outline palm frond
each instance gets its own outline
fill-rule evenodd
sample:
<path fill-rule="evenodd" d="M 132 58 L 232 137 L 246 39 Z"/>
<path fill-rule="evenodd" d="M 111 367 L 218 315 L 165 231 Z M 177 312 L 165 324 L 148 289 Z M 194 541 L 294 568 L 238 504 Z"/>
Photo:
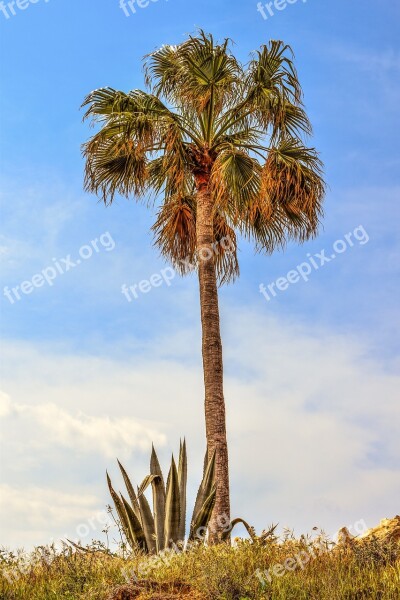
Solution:
<path fill-rule="evenodd" d="M 300 106 L 293 104 L 287 100 L 283 102 L 279 102 L 276 111 L 274 106 L 271 111 L 272 119 L 271 123 L 272 127 L 271 138 L 274 142 L 281 137 L 291 136 L 289 137 L 299 138 L 304 134 L 308 136 L 312 134 L 312 127 L 308 117 L 304 109 Z"/>
<path fill-rule="evenodd" d="M 214 257 L 219 285 L 233 282 L 240 274 L 237 252 L 237 240 L 234 228 L 229 225 L 226 219 L 222 214 L 217 212 L 214 218 Z"/>
<path fill-rule="evenodd" d="M 263 169 L 261 192 L 271 199 L 272 206 L 280 205 L 289 218 L 293 217 L 304 218 L 308 225 L 310 236 L 316 232 L 322 211 L 322 202 L 325 192 L 325 183 L 322 176 L 322 164 L 315 149 L 306 147 L 298 140 L 287 136 L 275 147 L 271 148 L 268 159 Z"/>
<path fill-rule="evenodd" d="M 171 263 L 179 274 L 185 275 L 193 271 L 197 266 L 198 260 L 196 250 L 196 202 L 194 196 L 187 196 L 176 198 L 163 204 L 158 214 L 156 222 L 152 228 L 155 235 L 155 244 L 160 250 L 163 257 Z M 229 225 L 222 213 L 217 212 L 214 218 L 214 228 L 213 259 L 215 263 L 217 276 L 220 285 L 233 281 L 239 274 L 239 267 L 237 255 L 237 243 L 234 228 Z"/>
<path fill-rule="evenodd" d="M 214 120 L 206 117 L 209 108 L 213 115 L 218 114 L 231 100 L 235 86 L 239 84 L 243 76 L 242 67 L 228 49 L 229 40 L 225 40 L 222 44 L 215 44 L 213 36 L 205 34 L 201 29 L 196 37 L 191 36 L 188 40 L 177 46 L 164 46 L 160 49 L 147 56 L 145 65 L 146 81 L 155 94 L 164 96 L 172 104 L 198 116 L 203 112 L 199 125 L 205 134 L 207 126 Z"/>
<path fill-rule="evenodd" d="M 304 146 L 298 139 L 287 136 L 271 149 L 260 175 L 260 192 L 258 197 L 241 206 L 238 217 L 238 228 L 248 238 L 254 240 L 257 251 L 271 253 L 277 249 L 283 249 L 290 240 L 302 242 L 316 235 L 323 212 L 322 205 L 325 192 L 325 185 L 322 175 L 322 164 L 315 150 Z"/>
<path fill-rule="evenodd" d="M 142 196 L 146 186 L 147 176 L 147 162 L 146 153 L 130 139 L 124 139 L 124 136 L 118 135 L 103 140 L 101 136 L 95 136 L 85 145 L 83 153 L 86 159 L 85 174 L 85 189 L 100 196 L 105 204 L 112 202 L 116 193 L 126 196 L 132 194 L 138 197 Z"/>
<path fill-rule="evenodd" d="M 155 244 L 160 250 L 162 255 L 173 264 L 174 268 L 182 275 L 189 273 L 192 269 L 191 265 L 196 264 L 196 220 L 195 201 L 193 197 L 187 196 L 177 197 L 163 204 L 157 216 L 157 219 L 152 228 L 155 234 Z"/>
<path fill-rule="evenodd" d="M 171 149 L 174 145 L 179 148 L 179 153 L 183 152 L 183 134 L 179 126 L 179 119 L 157 97 L 135 89 L 128 94 L 105 88 L 91 93 L 84 101 L 84 106 L 89 106 L 84 117 L 103 124 L 101 130 L 83 146 L 83 154 L 86 160 L 85 181 L 85 189 L 100 195 L 105 202 L 111 203 L 116 193 L 127 196 L 133 194 L 140 197 L 147 190 L 147 165 L 150 157 L 154 152 Z"/>
<path fill-rule="evenodd" d="M 257 250 L 272 253 L 275 249 L 284 247 L 289 240 L 303 242 L 316 235 L 323 212 L 322 203 L 325 192 L 325 184 L 322 177 L 321 163 L 314 149 L 303 146 L 299 140 L 288 137 L 281 141 L 277 147 L 271 148 L 268 158 L 262 170 L 260 196 L 247 207 L 243 207 L 240 216 L 240 228 L 246 236 L 255 240 Z"/>
<path fill-rule="evenodd" d="M 247 152 L 238 149 L 233 146 L 227 145 L 220 152 L 214 163 L 211 173 L 211 183 L 212 191 L 215 201 L 216 210 L 226 209 L 227 213 L 231 212 L 233 207 L 249 204 L 251 200 L 258 196 L 260 189 L 260 180 L 261 168 L 257 160 L 251 157 Z"/>
<path fill-rule="evenodd" d="M 241 97 L 234 106 L 223 115 L 219 129 L 219 135 L 223 134 L 235 124 L 247 121 L 252 125 L 262 130 L 265 136 L 270 128 L 275 132 L 277 127 L 283 128 L 285 124 L 293 130 L 294 125 L 301 130 L 308 132 L 310 127 L 307 117 L 300 109 L 302 102 L 302 92 L 293 60 L 293 53 L 290 47 L 281 41 L 272 40 L 269 44 L 263 46 L 257 51 L 247 67 L 240 90 Z M 298 106 L 299 110 L 295 110 Z"/>
<path fill-rule="evenodd" d="M 259 108 L 261 112 L 265 101 L 268 108 L 270 98 L 279 96 L 296 105 L 301 104 L 302 98 L 302 92 L 297 73 L 293 61 L 293 52 L 290 46 L 285 44 L 279 40 L 271 40 L 269 44 L 262 46 L 260 50 L 255 53 L 255 57 L 249 64 L 246 83 L 249 93 L 249 97 L 253 100 L 255 109 Z"/>
<path fill-rule="evenodd" d="M 271 254 L 278 249 L 283 249 L 287 242 L 287 223 L 278 206 L 274 212 L 268 198 L 259 196 L 246 205 L 243 204 L 237 216 L 237 226 L 242 235 L 250 241 L 254 242 L 256 251 Z"/>
<path fill-rule="evenodd" d="M 315 150 L 306 146 L 302 139 L 313 132 L 302 102 L 302 92 L 295 67 L 291 48 L 280 41 L 273 40 L 260 48 L 245 67 L 231 53 L 229 40 L 219 42 L 201 30 L 180 44 L 163 46 L 145 58 L 145 76 L 149 91 L 134 90 L 127 93 L 108 87 L 95 90 L 84 99 L 85 118 L 100 128 L 84 145 L 86 190 L 96 193 L 107 203 L 111 203 L 117 193 L 127 197 L 148 197 L 150 192 L 162 200 L 153 229 L 156 243 L 162 254 L 183 275 L 197 267 L 196 246 L 196 194 L 201 185 L 207 184 L 213 200 L 214 258 L 216 272 L 220 283 L 231 281 L 239 274 L 235 231 L 254 241 L 257 251 L 273 252 L 292 240 L 303 242 L 316 234 L 322 214 L 322 205 L 325 192 L 321 162 Z"/>

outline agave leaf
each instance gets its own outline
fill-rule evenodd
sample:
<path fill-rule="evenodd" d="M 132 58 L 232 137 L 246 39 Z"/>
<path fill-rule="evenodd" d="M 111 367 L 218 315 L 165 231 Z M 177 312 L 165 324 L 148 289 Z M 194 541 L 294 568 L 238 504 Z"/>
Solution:
<path fill-rule="evenodd" d="M 207 498 L 198 512 L 196 519 L 192 522 L 189 540 L 192 541 L 196 538 L 196 536 L 201 529 L 207 529 L 209 522 L 211 518 L 215 503 L 216 497 L 216 485 L 214 484 L 212 488 L 211 492 Z"/>
<path fill-rule="evenodd" d="M 192 518 L 192 523 L 197 522 L 198 517 L 199 513 L 203 506 L 206 500 L 210 495 L 213 488 L 215 477 L 215 468 L 216 454 L 215 449 L 211 458 L 208 462 L 207 466 L 204 473 L 203 479 L 200 485 L 197 496 Z"/>
<path fill-rule="evenodd" d="M 178 475 L 176 466 L 173 456 L 167 482 L 166 499 L 166 507 L 165 528 L 164 532 L 165 540 L 165 546 L 170 547 L 173 543 L 177 543 L 179 541 L 180 511 L 180 493 Z"/>
<path fill-rule="evenodd" d="M 224 541 L 228 539 L 230 535 L 230 534 L 235 526 L 240 523 L 243 524 L 253 542 L 256 540 L 256 536 L 255 532 L 254 527 L 250 526 L 246 521 L 240 518 L 235 518 L 230 524 L 230 526 L 229 530 L 222 533 L 221 540 Z"/>
<path fill-rule="evenodd" d="M 138 547 L 145 551 L 148 549 L 146 541 L 142 527 L 140 522 L 132 508 L 121 493 L 121 498 L 126 513 L 128 524 L 129 529 L 132 537 L 135 543 L 133 548 Z"/>
<path fill-rule="evenodd" d="M 180 520 L 178 536 L 178 540 L 184 540 L 185 536 L 186 507 L 187 479 L 187 461 L 186 440 L 184 439 L 180 446 L 180 450 L 178 470 L 178 478 L 180 494 Z"/>
<path fill-rule="evenodd" d="M 132 536 L 129 526 L 129 524 L 126 512 L 123 503 L 115 491 L 112 486 L 111 480 L 107 471 L 107 481 L 110 493 L 115 505 L 121 526 L 124 534 L 128 542 L 133 549 L 135 545 L 135 540 Z"/>
<path fill-rule="evenodd" d="M 153 445 L 150 463 L 150 472 L 154 479 L 152 480 L 153 504 L 153 508 L 155 529 L 157 552 L 159 552 L 165 548 L 165 533 L 164 529 L 165 525 L 165 513 L 166 495 L 164 479 L 157 455 Z"/>
<path fill-rule="evenodd" d="M 118 464 L 122 474 L 125 484 L 131 503 L 133 509 L 137 518 L 141 521 L 141 518 L 139 506 L 134 488 L 126 471 L 118 459 L 117 460 Z"/>
<path fill-rule="evenodd" d="M 207 448 L 204 456 L 203 467 L 203 479 L 206 472 L 209 461 L 208 456 L 208 448 Z"/>
<path fill-rule="evenodd" d="M 147 498 L 143 494 L 138 487 L 138 500 L 140 508 L 142 525 L 149 553 L 153 555 L 156 551 L 155 529 L 154 520 Z"/>
<path fill-rule="evenodd" d="M 159 479 L 159 475 L 151 474 L 146 476 L 141 484 L 138 489 L 138 496 L 144 494 L 144 493 L 147 489 L 154 481 Z"/>

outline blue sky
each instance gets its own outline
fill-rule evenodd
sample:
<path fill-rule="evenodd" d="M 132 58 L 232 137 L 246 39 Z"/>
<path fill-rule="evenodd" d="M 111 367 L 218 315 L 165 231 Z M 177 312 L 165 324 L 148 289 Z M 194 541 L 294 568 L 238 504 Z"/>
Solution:
<path fill-rule="evenodd" d="M 158 0 L 126 17 L 117 0 L 86 1 L 41 0 L 22 9 L 0 11 L 1 60 L 1 257 L 2 397 L 2 498 L 13 518 L 1 524 L 4 543 L 11 546 L 43 543 L 49 536 L 74 535 L 76 526 L 108 502 L 103 476 L 116 454 L 126 457 L 129 468 L 145 476 L 150 439 L 157 440 L 164 460 L 182 434 L 188 437 L 194 487 L 204 446 L 199 317 L 196 278 L 175 279 L 128 304 L 121 292 L 122 284 L 135 284 L 165 269 L 149 234 L 155 212 L 120 198 L 108 209 L 82 191 L 83 165 L 79 146 L 91 133 L 78 107 L 87 93 L 103 85 L 126 90 L 143 87 L 142 56 L 165 43 L 177 43 L 198 27 L 235 41 L 234 52 L 245 62 L 251 51 L 271 39 L 282 39 L 293 47 L 309 114 L 314 126 L 313 142 L 325 163 L 329 188 L 323 229 L 318 239 L 270 257 L 258 256 L 245 242 L 240 245 L 241 279 L 220 291 L 233 488 L 233 510 L 262 528 L 274 520 L 302 531 L 319 524 L 330 531 L 363 518 L 370 524 L 394 512 L 399 490 L 399 446 L 393 424 L 398 420 L 398 372 L 399 176 L 398 123 L 400 51 L 397 39 L 400 9 L 397 2 L 299 0 L 264 20 L 254 1 L 208 1 Z M 267 302 L 259 291 L 324 249 L 330 257 L 334 243 L 360 226 L 364 234 L 336 258 Z M 78 265 L 11 303 L 3 293 L 71 256 L 75 263 L 82 247 L 97 239 L 98 251 Z M 50 511 L 52 523 L 42 517 Z"/>

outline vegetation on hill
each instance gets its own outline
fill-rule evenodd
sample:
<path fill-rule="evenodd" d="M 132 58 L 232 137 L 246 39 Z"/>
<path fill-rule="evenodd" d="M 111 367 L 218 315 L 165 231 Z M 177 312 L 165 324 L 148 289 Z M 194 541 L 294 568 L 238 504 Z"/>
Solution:
<path fill-rule="evenodd" d="M 84 552 L 67 546 L 61 551 L 49 548 L 35 550 L 28 565 L 23 558 L 3 551 L 1 555 L 0 596 L 2 600 L 118 600 L 171 600 L 175 599 L 208 600 L 400 600 L 400 552 L 399 539 L 374 534 L 362 541 L 335 546 L 322 535 L 312 539 L 304 537 L 298 540 L 288 533 L 278 541 L 272 529 L 267 534 L 253 540 L 237 540 L 233 546 L 226 544 L 215 546 L 194 545 L 188 552 L 167 551 L 156 556 L 114 554 L 97 543 Z"/>

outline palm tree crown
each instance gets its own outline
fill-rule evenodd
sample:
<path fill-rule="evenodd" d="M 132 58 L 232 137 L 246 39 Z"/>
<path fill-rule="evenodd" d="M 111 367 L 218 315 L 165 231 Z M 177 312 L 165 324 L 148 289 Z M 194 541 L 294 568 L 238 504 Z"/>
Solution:
<path fill-rule="evenodd" d="M 115 195 L 143 197 L 151 193 L 162 198 L 154 228 L 156 243 L 165 257 L 184 275 L 196 262 L 196 190 L 206 181 L 213 198 L 213 222 L 216 253 L 216 269 L 219 282 L 231 281 L 237 275 L 236 232 L 253 241 L 257 250 L 271 253 L 291 240 L 302 242 L 317 234 L 325 188 L 322 176 L 322 165 L 315 150 L 304 145 L 304 138 L 311 133 L 311 125 L 303 107 L 302 92 L 293 62 L 291 48 L 280 41 L 272 41 L 258 50 L 247 65 L 242 65 L 230 52 L 228 40 L 221 44 L 215 43 L 213 37 L 202 32 L 177 46 L 166 45 L 146 57 L 145 68 L 147 91 L 135 90 L 125 93 L 108 87 L 96 90 L 87 96 L 83 105 L 88 107 L 85 117 L 101 125 L 100 129 L 83 147 L 86 160 L 85 188 L 101 196 L 105 203 L 111 203 Z M 227 236 L 232 242 L 228 247 L 217 243 Z"/>

